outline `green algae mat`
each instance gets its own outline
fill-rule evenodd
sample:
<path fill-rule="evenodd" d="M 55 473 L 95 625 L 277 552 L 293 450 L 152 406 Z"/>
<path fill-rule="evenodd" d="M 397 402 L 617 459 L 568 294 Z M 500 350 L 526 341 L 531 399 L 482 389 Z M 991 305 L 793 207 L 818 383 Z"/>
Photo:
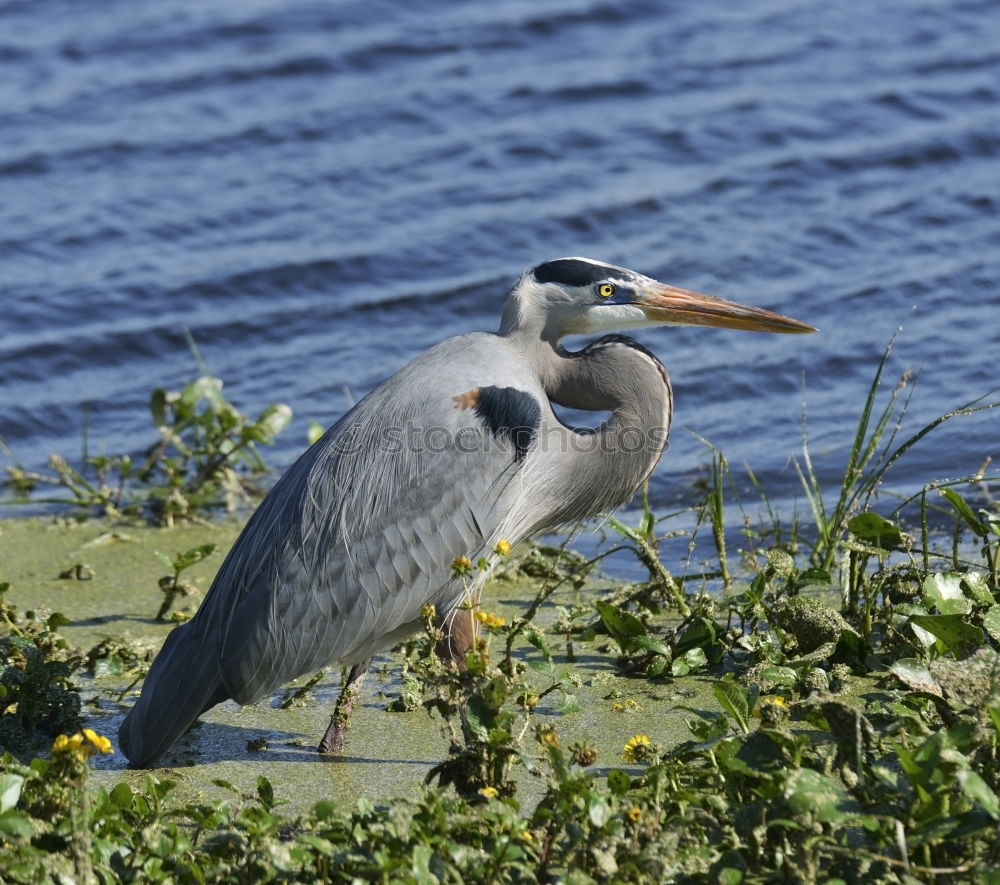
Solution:
<path fill-rule="evenodd" d="M 379 657 L 352 718 L 344 755 L 324 758 L 314 752 L 340 686 L 341 673 L 326 671 L 245 709 L 228 702 L 210 711 L 152 772 L 129 770 L 113 742 L 150 658 L 173 625 L 195 608 L 241 526 L 235 520 L 159 529 L 140 524 L 32 519 L 0 522 L 4 758 L 0 782 L 1 871 L 5 881 L 348 881 L 841 881 L 850 882 L 1000 881 L 998 750 L 1000 746 L 1000 612 L 995 541 L 967 553 L 925 554 L 906 533 L 873 514 L 843 537 L 847 578 L 816 565 L 815 551 L 786 544 L 741 551 L 735 577 L 676 582 L 659 562 L 642 582 L 611 581 L 584 558 L 561 548 L 528 545 L 511 553 L 492 574 L 482 598 L 482 638 L 461 674 L 437 660 L 432 618 L 423 634 Z M 654 532 L 618 522 L 622 541 L 649 567 Z M 988 507 L 977 516 L 991 527 Z"/>

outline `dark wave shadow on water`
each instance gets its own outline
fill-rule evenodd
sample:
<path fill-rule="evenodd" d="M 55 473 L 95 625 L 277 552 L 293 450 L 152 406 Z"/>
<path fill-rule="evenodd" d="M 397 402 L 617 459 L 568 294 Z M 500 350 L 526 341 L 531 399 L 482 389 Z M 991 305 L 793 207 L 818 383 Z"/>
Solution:
<path fill-rule="evenodd" d="M 676 283 L 783 311 L 819 326 L 820 335 L 798 340 L 691 329 L 652 330 L 638 336 L 667 362 L 674 378 L 678 426 L 653 488 L 659 502 L 684 492 L 709 458 L 694 433 L 712 441 L 737 465 L 747 460 L 776 500 L 794 498 L 803 396 L 820 477 L 834 485 L 879 354 L 901 324 L 889 372 L 920 368 L 913 428 L 993 387 L 1000 330 L 998 199 L 1000 21 L 985 4 L 955 0 L 922 9 L 900 1 L 875 5 L 754 2 L 736 8 L 639 2 L 473 3 L 193 4 L 183 1 L 95 4 L 0 2 L 0 433 L 25 465 L 41 466 L 49 452 L 78 453 L 84 406 L 94 448 L 139 451 L 151 440 L 145 403 L 154 386 L 177 386 L 196 371 L 182 332 L 189 328 L 210 366 L 245 412 L 286 400 L 299 416 L 272 456 L 287 465 L 304 446 L 307 419 L 329 424 L 347 408 L 346 387 L 358 398 L 415 354 L 446 335 L 496 327 L 504 292 L 526 265 L 562 254 L 584 254 L 620 263 Z M 973 472 L 996 448 L 996 418 L 985 414 L 930 437 L 893 474 L 895 488 Z"/>

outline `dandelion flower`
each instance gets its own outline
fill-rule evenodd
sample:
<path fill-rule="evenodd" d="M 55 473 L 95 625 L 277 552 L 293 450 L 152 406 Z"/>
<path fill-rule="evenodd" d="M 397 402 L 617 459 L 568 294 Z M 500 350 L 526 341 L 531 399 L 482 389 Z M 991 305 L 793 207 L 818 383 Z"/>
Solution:
<path fill-rule="evenodd" d="M 499 794 L 497 788 L 490 786 L 480 788 L 477 792 L 481 795 L 488 799 L 492 799 L 497 798 Z"/>
<path fill-rule="evenodd" d="M 505 626 L 506 620 L 501 616 L 479 610 L 475 614 L 476 620 L 483 624 L 489 628 L 497 628 Z"/>
<path fill-rule="evenodd" d="M 644 734 L 636 734 L 626 742 L 622 756 L 622 760 L 628 763 L 634 763 L 645 759 L 651 754 L 651 742 L 649 736 Z"/>
<path fill-rule="evenodd" d="M 780 695 L 773 695 L 769 694 L 761 697 L 758 704 L 753 711 L 754 718 L 761 718 L 762 714 L 762 707 L 765 705 L 771 705 L 779 710 L 787 710 L 788 706 L 787 701 Z"/>
<path fill-rule="evenodd" d="M 101 735 L 96 734 L 92 729 L 86 728 L 83 731 L 83 735 L 86 739 L 100 754 L 104 755 L 113 754 L 113 749 L 109 739 Z"/>
<path fill-rule="evenodd" d="M 471 560 L 465 556 L 459 556 L 454 559 L 451 564 L 452 571 L 456 574 L 461 575 L 467 574 L 471 570 L 472 564 Z"/>
<path fill-rule="evenodd" d="M 641 809 L 637 806 L 633 805 L 628 810 L 626 814 L 629 820 L 633 822 L 637 822 L 641 817 L 642 813 Z"/>
<path fill-rule="evenodd" d="M 555 748 L 559 748 L 559 736 L 554 726 L 550 725 L 544 725 L 539 728 L 537 732 L 537 739 L 542 745 Z"/>
<path fill-rule="evenodd" d="M 498 555 L 503 556 L 509 555 L 511 548 L 511 544 L 506 540 L 499 540 L 495 547 L 495 551 Z"/>
<path fill-rule="evenodd" d="M 52 754 L 62 754 L 71 755 L 82 761 L 87 759 L 96 752 L 106 755 L 113 753 L 111 742 L 107 738 L 97 734 L 92 729 L 86 728 L 82 732 L 69 736 L 62 734 L 56 737 L 52 745 Z"/>

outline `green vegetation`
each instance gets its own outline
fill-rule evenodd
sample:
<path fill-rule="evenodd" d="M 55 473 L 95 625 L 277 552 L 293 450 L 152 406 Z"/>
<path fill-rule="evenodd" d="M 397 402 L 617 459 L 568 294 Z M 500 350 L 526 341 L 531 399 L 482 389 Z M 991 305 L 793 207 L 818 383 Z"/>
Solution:
<path fill-rule="evenodd" d="M 1000 514 L 994 498 L 1000 478 L 981 475 L 928 485 L 890 513 L 874 512 L 874 492 L 891 466 L 942 421 L 996 404 L 971 403 L 896 443 L 904 405 L 901 383 L 878 408 L 883 359 L 858 423 L 840 487 L 826 500 L 805 445 L 800 469 L 812 524 L 782 524 L 758 483 L 765 523 L 746 513 L 724 455 L 714 451 L 700 502 L 686 515 L 694 533 L 644 507 L 635 526 L 614 518 L 607 525 L 649 574 L 645 580 L 594 589 L 598 563 L 560 547 L 528 546 L 475 564 L 462 557 L 452 565 L 460 575 L 491 570 L 484 599 L 516 580 L 531 580 L 535 596 L 506 618 L 469 601 L 483 634 L 461 671 L 444 665 L 433 651 L 442 638 L 428 609 L 423 632 L 402 646 L 403 687 L 386 701 L 389 710 L 425 709 L 445 732 L 448 748 L 421 792 L 381 803 L 320 801 L 310 810 L 282 812 L 282 786 L 260 775 L 251 793 L 218 779 L 214 797 L 181 798 L 175 774 L 166 771 L 96 789 L 88 783 L 88 757 L 107 750 L 99 734 L 81 731 L 71 676 L 81 662 L 128 679 L 143 670 L 144 656 L 124 643 L 106 642 L 86 655 L 72 652 L 57 634 L 65 619 L 2 608 L 0 651 L 5 657 L 0 702 L 0 738 L 15 751 L 0 763 L 0 874 L 6 881 L 281 882 L 315 881 L 514 882 L 1000 882 Z M 671 745 L 637 731 L 611 756 L 572 732 L 582 688 L 605 690 L 612 710 L 629 711 L 626 687 L 642 684 L 680 698 L 686 683 L 708 683 L 710 701 L 680 701 L 689 734 Z M 675 537 L 694 550 L 703 537 L 713 554 L 697 576 L 665 554 Z M 167 558 L 176 589 L 182 572 L 212 552 L 207 544 Z M 21 751 L 31 733 L 54 740 L 50 753 Z M 292 705 L 314 685 L 315 678 L 285 698 Z M 7 727 L 16 728 L 22 744 L 7 742 Z M 550 604 L 569 587 L 571 604 Z M 266 740 L 252 747 L 267 757 Z"/>
<path fill-rule="evenodd" d="M 150 411 L 157 438 L 138 462 L 129 454 L 89 455 L 85 433 L 82 463 L 76 468 L 59 454 L 50 455 L 48 472 L 27 470 L 15 460 L 4 468 L 7 474 L 6 486 L 16 495 L 5 504 L 24 502 L 70 504 L 81 514 L 99 513 L 112 519 L 125 515 L 145 515 L 167 526 L 176 521 L 194 519 L 200 514 L 223 506 L 229 510 L 260 495 L 252 480 L 268 468 L 256 447 L 273 444 L 273 438 L 287 427 L 293 415 L 288 405 L 278 403 L 265 408 L 256 419 L 251 419 L 223 397 L 223 381 L 210 375 L 191 343 L 202 373 L 180 391 L 154 390 L 150 399 Z M 40 486 L 69 492 L 69 497 L 27 497 Z"/>

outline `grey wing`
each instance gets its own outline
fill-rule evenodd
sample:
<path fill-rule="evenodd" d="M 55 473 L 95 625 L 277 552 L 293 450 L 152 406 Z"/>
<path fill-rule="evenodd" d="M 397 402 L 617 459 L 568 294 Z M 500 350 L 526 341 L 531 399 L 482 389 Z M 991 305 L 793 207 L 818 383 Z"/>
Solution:
<path fill-rule="evenodd" d="M 464 586 L 452 578 L 451 562 L 460 554 L 476 558 L 495 544 L 498 530 L 517 531 L 511 516 L 522 493 L 523 475 L 543 404 L 541 391 L 519 372 L 444 371 L 432 360 L 418 361 L 374 392 L 339 422 L 286 473 L 258 509 L 230 553 L 194 622 L 204 619 L 205 639 L 216 642 L 222 679 L 234 699 L 246 704 L 293 678 L 339 661 L 358 662 L 417 627 L 424 603 L 444 608 L 462 598 Z"/>

